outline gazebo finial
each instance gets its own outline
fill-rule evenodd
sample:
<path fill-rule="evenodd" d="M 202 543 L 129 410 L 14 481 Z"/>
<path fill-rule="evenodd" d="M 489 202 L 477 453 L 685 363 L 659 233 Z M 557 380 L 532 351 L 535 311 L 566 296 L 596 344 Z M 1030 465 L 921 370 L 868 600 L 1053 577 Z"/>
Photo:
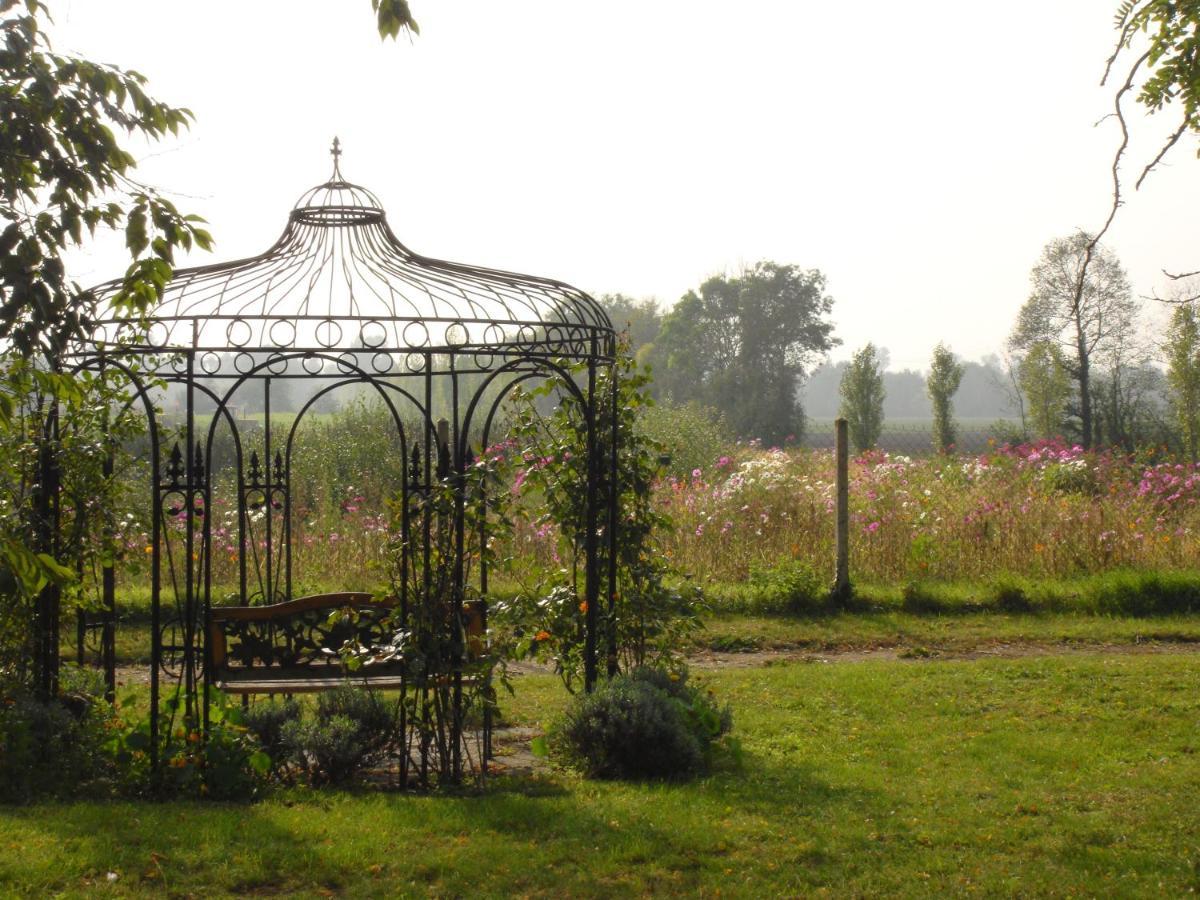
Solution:
<path fill-rule="evenodd" d="M 330 153 L 334 161 L 334 176 L 333 180 L 341 180 L 343 177 L 340 171 L 340 157 L 343 151 L 341 151 L 339 137 L 334 136 Z"/>

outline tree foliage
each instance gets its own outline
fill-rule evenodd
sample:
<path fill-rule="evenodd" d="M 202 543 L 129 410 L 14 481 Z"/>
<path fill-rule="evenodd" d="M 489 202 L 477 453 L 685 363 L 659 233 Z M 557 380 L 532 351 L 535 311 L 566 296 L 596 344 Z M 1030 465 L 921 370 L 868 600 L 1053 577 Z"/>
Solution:
<path fill-rule="evenodd" d="M 1171 411 L 1186 451 L 1194 463 L 1200 456 L 1200 314 L 1193 305 L 1182 305 L 1174 309 L 1163 349 L 1167 364 L 1166 378 L 1169 387 Z"/>
<path fill-rule="evenodd" d="M 0 337 L 25 356 L 38 351 L 56 355 L 86 325 L 92 298 L 69 280 L 61 256 L 69 246 L 82 244 L 99 227 L 123 227 L 132 262 L 114 302 L 118 308 L 136 314 L 157 300 L 170 277 L 175 248 L 209 247 L 211 240 L 194 216 L 182 216 L 170 202 L 130 179 L 136 161 L 118 142 L 115 132 L 136 133 L 156 140 L 187 125 L 192 113 L 154 100 L 144 92 L 145 79 L 138 73 L 53 53 L 40 23 L 49 16 L 40 0 L 25 0 L 23 13 L 12 15 L 18 0 L 0 0 L 0 11 L 10 16 L 0 23 L 0 212 L 4 225 L 0 240 Z"/>
<path fill-rule="evenodd" d="M 955 424 L 953 418 L 953 397 L 960 387 L 965 369 L 956 359 L 954 355 L 944 343 L 938 343 L 933 352 L 929 376 L 926 380 L 926 386 L 932 406 L 933 416 L 933 434 L 935 447 L 939 453 L 949 453 L 956 442 Z"/>
<path fill-rule="evenodd" d="M 1138 184 L 1187 132 L 1200 133 L 1200 4 L 1192 0 L 1123 0 L 1114 17 L 1119 36 L 1105 73 L 1106 80 L 1112 73 L 1114 66 L 1123 59 L 1130 59 L 1122 87 L 1123 92 L 1136 91 L 1136 100 L 1153 114 L 1175 107 L 1178 113 L 1171 132 L 1151 162 L 1144 168 Z"/>
<path fill-rule="evenodd" d="M 1045 340 L 1031 343 L 1019 365 L 1018 378 L 1021 391 L 1025 397 L 1029 425 L 1036 436 L 1047 438 L 1061 435 L 1068 402 L 1071 395 L 1070 377 L 1063 362 L 1063 355 L 1057 343 Z"/>
<path fill-rule="evenodd" d="M 381 38 L 396 38 L 403 29 L 412 34 L 420 34 L 420 28 L 413 17 L 407 0 L 371 0 L 373 9 L 377 17 L 377 27 Z"/>
<path fill-rule="evenodd" d="M 171 203 L 131 179 L 136 161 L 117 139 L 120 133 L 158 139 L 187 126 L 192 114 L 150 98 L 138 73 L 54 53 L 42 27 L 50 13 L 39 0 L 0 0 L 0 127 L 0 417 L 0 674 L 21 676 L 21 660 L 28 664 L 34 597 L 51 582 L 77 597 L 77 575 L 89 559 L 102 559 L 113 553 L 113 522 L 104 520 L 114 507 L 114 480 L 101 463 L 130 425 L 109 420 L 106 414 L 125 389 L 115 369 L 100 376 L 69 373 L 62 366 L 62 353 L 87 329 L 94 312 L 94 298 L 69 279 L 62 254 L 90 239 L 98 228 L 122 229 L 132 259 L 113 304 L 133 321 L 159 298 L 172 273 L 174 254 L 179 248 L 210 247 L 211 239 L 197 218 L 180 214 Z M 43 460 L 53 458 L 64 488 L 57 535 L 38 511 L 45 498 Z"/>
<path fill-rule="evenodd" d="M 825 277 L 818 271 L 763 261 L 749 267 L 734 277 L 715 276 L 684 296 L 666 316 L 652 358 L 659 392 L 674 403 L 696 402 L 720 410 L 735 433 L 777 444 L 803 432 L 803 414 L 798 389 L 808 369 L 839 341 L 832 337 L 833 326 L 828 317 L 834 300 L 825 293 Z"/>
<path fill-rule="evenodd" d="M 854 354 L 843 375 L 840 387 L 841 404 L 840 415 L 847 420 L 851 442 L 860 453 L 875 448 L 881 435 L 884 418 L 883 405 L 886 394 L 883 383 L 882 362 L 874 343 L 869 343 Z"/>
<path fill-rule="evenodd" d="M 1082 446 L 1089 448 L 1094 440 L 1093 368 L 1097 354 L 1114 353 L 1120 342 L 1128 337 L 1138 311 L 1125 272 L 1116 256 L 1083 231 L 1049 242 L 1031 273 L 1032 293 L 1021 309 L 1009 344 L 1013 350 L 1026 351 L 1036 343 L 1044 341 L 1056 344 L 1062 352 L 1062 360 L 1077 389 L 1079 429 Z"/>
<path fill-rule="evenodd" d="M 643 359 L 651 353 L 662 327 L 663 314 L 654 298 L 644 298 L 640 300 L 619 293 L 599 296 L 598 301 L 605 310 L 617 332 L 625 334 L 630 351 L 637 359 Z"/>

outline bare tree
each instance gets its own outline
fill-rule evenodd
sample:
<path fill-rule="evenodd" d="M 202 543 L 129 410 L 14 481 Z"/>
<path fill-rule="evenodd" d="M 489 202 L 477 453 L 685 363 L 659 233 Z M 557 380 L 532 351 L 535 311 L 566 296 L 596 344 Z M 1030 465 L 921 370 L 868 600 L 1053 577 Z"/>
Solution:
<path fill-rule="evenodd" d="M 1089 234 L 1080 231 L 1068 237 L 1054 240 L 1047 244 L 1039 261 L 1031 272 L 1032 292 L 1022 308 L 1010 340 L 1010 349 L 1026 350 L 1039 341 L 1051 341 L 1061 348 L 1067 369 L 1077 386 L 1081 442 L 1086 449 L 1094 443 L 1093 361 L 1097 353 L 1111 352 L 1113 345 L 1129 335 L 1138 311 L 1126 274 L 1115 256 Z"/>

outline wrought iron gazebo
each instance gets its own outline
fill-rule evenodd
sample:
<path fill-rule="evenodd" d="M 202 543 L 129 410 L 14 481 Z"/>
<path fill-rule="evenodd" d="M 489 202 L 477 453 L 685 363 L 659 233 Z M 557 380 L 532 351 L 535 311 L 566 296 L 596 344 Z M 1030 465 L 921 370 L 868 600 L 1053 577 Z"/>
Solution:
<path fill-rule="evenodd" d="M 603 614 L 600 560 L 616 545 L 616 504 L 602 502 L 599 485 L 616 481 L 616 396 L 599 396 L 598 375 L 615 363 L 615 335 L 606 313 L 589 295 L 562 282 L 438 260 L 412 252 L 393 235 L 376 195 L 343 179 L 336 138 L 332 177 L 300 197 L 278 242 L 254 258 L 179 270 L 145 323 L 135 328 L 124 314 L 100 313 L 91 336 L 69 362 L 80 370 L 120 369 L 131 384 L 130 408 L 141 408 L 148 420 L 150 489 L 149 572 L 152 611 L 151 722 L 153 751 L 161 754 L 179 715 L 207 724 L 215 668 L 214 613 L 222 608 L 213 588 L 213 450 L 219 428 L 232 436 L 238 605 L 268 607 L 294 601 L 292 465 L 300 424 L 320 397 L 346 387 L 372 392 L 388 411 L 405 474 L 399 487 L 405 576 L 396 599 L 402 624 L 436 584 L 448 585 L 447 614 L 460 634 L 466 594 L 482 599 L 485 624 L 488 571 L 482 564 L 466 584 L 466 473 L 482 447 L 489 447 L 501 402 L 514 386 L 529 380 L 555 379 L 562 390 L 574 393 L 586 415 L 588 495 L 584 582 L 586 629 L 585 681 L 590 688 L 597 676 L 597 617 Z M 113 617 L 119 573 L 109 566 L 100 580 L 99 640 L 110 686 L 113 680 Z M 284 381 L 306 379 L 319 388 L 283 427 L 273 429 L 273 400 Z M 454 683 L 451 702 L 458 703 L 468 641 L 458 640 L 440 683 Z M 263 426 L 247 429 L 234 410 L 252 394 L 263 409 Z M 156 403 L 165 382 L 182 400 L 176 421 L 167 424 Z M 438 562 L 431 546 L 435 530 L 448 524 L 454 537 L 452 555 Z M 456 707 L 452 777 L 461 777 L 462 710 Z M 432 491 L 448 491 L 454 502 L 441 512 L 428 501 Z M 116 280 L 95 290 L 102 308 L 121 286 Z M 404 692 L 422 687 L 402 674 L 393 686 Z"/>

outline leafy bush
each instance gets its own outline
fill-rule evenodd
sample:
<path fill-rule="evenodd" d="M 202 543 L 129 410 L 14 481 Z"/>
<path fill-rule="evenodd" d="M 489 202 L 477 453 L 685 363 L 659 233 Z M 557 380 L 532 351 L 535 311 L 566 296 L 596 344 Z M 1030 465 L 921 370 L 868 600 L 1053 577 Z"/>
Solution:
<path fill-rule="evenodd" d="M 82 691 L 66 691 L 50 701 L 43 701 L 15 688 L 8 696 L 0 696 L 0 802 L 26 802 L 42 796 L 65 796 L 107 772 L 101 747 L 107 715 L 106 709 L 96 696 Z"/>
<path fill-rule="evenodd" d="M 772 569 L 753 569 L 750 578 L 753 600 L 752 612 L 775 613 L 796 613 L 821 611 L 829 605 L 829 586 L 816 572 L 810 564 L 792 559 Z"/>
<path fill-rule="evenodd" d="M 300 704 L 293 699 L 289 698 L 284 700 L 255 703 L 243 711 L 242 717 L 245 725 L 271 759 L 275 769 L 284 761 L 289 752 L 282 736 L 286 724 L 301 719 L 302 711 Z"/>
<path fill-rule="evenodd" d="M 1072 494 L 1095 495 L 1099 489 L 1096 474 L 1085 457 L 1061 462 L 1050 462 L 1042 471 L 1042 480 L 1048 489 L 1062 493 Z"/>
<path fill-rule="evenodd" d="M 1032 612 L 1035 608 L 1023 585 L 1012 579 L 1001 577 L 990 586 L 995 606 L 1002 611 L 1012 613 L 1023 613 Z"/>
<path fill-rule="evenodd" d="M 731 729 L 732 719 L 729 708 L 719 709 L 710 697 L 687 683 L 686 674 L 672 674 L 652 669 L 637 669 L 630 675 L 614 677 L 592 693 L 576 697 L 550 733 L 550 749 L 559 760 L 593 778 L 653 778 L 674 779 L 690 777 L 707 769 L 713 743 Z"/>
<path fill-rule="evenodd" d="M 151 766 L 152 744 L 149 717 L 143 716 L 126 719 L 115 716 L 108 724 L 108 735 L 103 749 L 113 762 L 121 790 L 128 794 L 166 797 L 201 797 L 220 800 L 247 800 L 257 796 L 272 768 L 272 758 L 262 750 L 243 722 L 243 710 L 230 703 L 225 694 L 214 693 L 209 711 L 208 736 L 203 735 L 197 722 L 184 718 L 177 720 L 172 731 L 161 736 L 158 751 L 160 764 L 155 771 Z M 169 698 L 166 706 L 178 706 L 177 698 Z"/>
<path fill-rule="evenodd" d="M 632 680 L 650 684 L 667 694 L 680 704 L 693 731 L 699 737 L 706 753 L 712 744 L 732 729 L 732 711 L 728 705 L 718 706 L 712 693 L 701 689 L 690 682 L 687 670 L 668 671 L 661 669 L 645 667 L 631 671 L 629 676 Z"/>
<path fill-rule="evenodd" d="M 346 684 L 319 697 L 315 717 L 311 719 L 290 719 L 280 725 L 280 742 L 292 760 L 301 766 L 312 784 L 342 783 L 350 779 L 365 765 L 380 755 L 394 740 L 396 728 L 395 714 L 378 694 Z"/>

